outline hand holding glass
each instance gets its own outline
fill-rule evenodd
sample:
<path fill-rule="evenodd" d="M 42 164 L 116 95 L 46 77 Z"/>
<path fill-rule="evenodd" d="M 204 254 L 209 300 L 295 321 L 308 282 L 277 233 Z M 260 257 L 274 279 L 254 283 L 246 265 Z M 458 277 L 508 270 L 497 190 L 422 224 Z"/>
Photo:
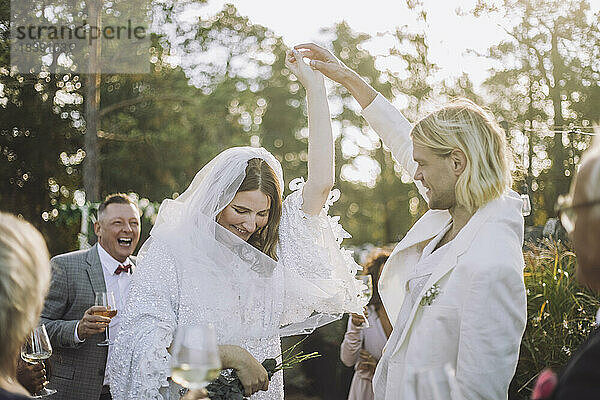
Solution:
<path fill-rule="evenodd" d="M 113 292 L 96 292 L 95 295 L 95 306 L 105 307 L 105 310 L 95 311 L 91 314 L 110 318 L 112 319 L 117 313 L 117 308 Z M 106 329 L 106 339 L 103 341 L 98 343 L 97 346 L 107 346 L 112 344 L 109 337 L 109 327 L 107 324 Z"/>
<path fill-rule="evenodd" d="M 21 358 L 25 361 L 31 364 L 42 363 L 52 355 L 52 349 L 45 325 L 42 324 L 36 328 L 31 332 L 21 350 Z M 42 398 L 56 393 L 57 390 L 44 388 L 32 396 L 34 398 Z M 48 382 L 46 381 L 44 385 Z"/>
<path fill-rule="evenodd" d="M 202 389 L 219 376 L 221 365 L 214 326 L 210 325 L 188 326 L 178 326 L 172 346 L 171 373 L 171 379 L 182 386 L 193 390 Z"/>

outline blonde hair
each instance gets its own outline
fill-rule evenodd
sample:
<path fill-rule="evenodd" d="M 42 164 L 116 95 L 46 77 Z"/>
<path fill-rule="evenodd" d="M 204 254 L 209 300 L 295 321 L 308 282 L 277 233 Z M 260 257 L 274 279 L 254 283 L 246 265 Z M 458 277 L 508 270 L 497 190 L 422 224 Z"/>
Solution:
<path fill-rule="evenodd" d="M 468 99 L 459 98 L 439 110 L 428 115 L 416 124 L 411 133 L 415 145 L 420 145 L 430 149 L 435 153 L 441 156 L 447 156 L 455 149 L 459 149 L 465 154 L 467 161 L 465 170 L 459 177 L 455 186 L 456 202 L 471 212 L 503 194 L 512 184 L 512 176 L 510 172 L 510 160 L 511 154 L 508 149 L 504 131 L 500 127 L 491 113 L 483 109 Z"/>
<path fill-rule="evenodd" d="M 49 256 L 45 241 L 39 231 L 29 223 L 9 214 L 0 211 L 0 373 L 7 374 L 12 366 L 27 335 L 38 323 L 45 296 L 48 290 L 50 278 L 50 269 Z"/>

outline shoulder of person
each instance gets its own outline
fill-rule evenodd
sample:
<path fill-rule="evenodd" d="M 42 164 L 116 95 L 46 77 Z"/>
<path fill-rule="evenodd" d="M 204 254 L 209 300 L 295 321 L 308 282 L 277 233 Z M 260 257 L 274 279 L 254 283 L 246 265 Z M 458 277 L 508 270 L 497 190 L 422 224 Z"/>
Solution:
<path fill-rule="evenodd" d="M 491 251 L 496 254 L 507 250 L 507 247 L 512 249 L 516 245 L 521 249 L 523 239 L 524 221 L 521 212 L 522 201 L 516 192 L 511 190 L 500 197 L 491 201 L 482 207 L 481 211 L 485 220 L 478 229 L 473 239 L 471 248 L 475 247 L 477 249 L 482 245 L 482 251 Z"/>
<path fill-rule="evenodd" d="M 57 255 L 50 259 L 52 265 L 64 266 L 75 263 L 85 261 L 91 251 L 98 251 L 94 245 L 92 248 L 86 249 L 78 250 Z"/>
<path fill-rule="evenodd" d="M 523 244 L 522 239 L 522 234 L 500 221 L 488 221 L 481 226 L 469 247 L 463 254 L 459 256 L 458 263 L 473 269 L 473 273 L 489 273 L 493 276 L 497 276 L 504 273 L 515 273 L 522 274 L 524 264 L 522 248 Z"/>

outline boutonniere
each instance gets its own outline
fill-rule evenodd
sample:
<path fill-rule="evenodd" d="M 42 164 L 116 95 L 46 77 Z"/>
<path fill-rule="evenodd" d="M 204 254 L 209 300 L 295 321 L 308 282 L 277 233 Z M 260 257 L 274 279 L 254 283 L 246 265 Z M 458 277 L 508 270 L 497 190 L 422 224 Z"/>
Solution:
<path fill-rule="evenodd" d="M 436 297 L 441 293 L 440 287 L 438 284 L 434 284 L 433 286 L 428 289 L 425 293 L 423 297 L 420 301 L 420 305 L 423 306 L 430 306 L 433 302 Z"/>

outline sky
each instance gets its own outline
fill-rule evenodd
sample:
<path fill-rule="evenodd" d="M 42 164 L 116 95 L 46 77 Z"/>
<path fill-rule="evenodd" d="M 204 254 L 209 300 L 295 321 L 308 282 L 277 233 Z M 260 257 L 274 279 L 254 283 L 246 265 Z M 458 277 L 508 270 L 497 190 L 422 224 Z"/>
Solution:
<path fill-rule="evenodd" d="M 398 26 L 406 25 L 419 29 L 414 13 L 409 11 L 404 0 L 313 0 L 291 1 L 257 0 L 229 0 L 243 16 L 249 17 L 252 22 L 266 26 L 282 37 L 285 43 L 291 46 L 302 42 L 313 41 L 320 44 L 327 44 L 327 38 L 319 33 L 320 29 L 344 20 L 356 31 L 367 33 L 375 37 L 380 33 L 393 30 Z M 460 76 L 463 71 L 468 73 L 476 85 L 484 80 L 491 65 L 489 60 L 467 53 L 468 48 L 483 53 L 489 46 L 499 43 L 505 36 L 502 27 L 495 21 L 487 17 L 457 16 L 456 11 L 458 7 L 468 10 L 474 5 L 475 0 L 422 0 L 428 15 L 428 22 L 425 28 L 430 47 L 430 57 L 440 68 L 435 80 Z M 226 1 L 220 0 L 210 0 L 201 12 L 211 15 L 220 10 Z M 375 39 L 368 50 L 373 54 L 383 54 L 387 49 L 384 35 L 382 39 Z M 589 0 L 593 11 L 600 10 L 600 0 Z"/>

